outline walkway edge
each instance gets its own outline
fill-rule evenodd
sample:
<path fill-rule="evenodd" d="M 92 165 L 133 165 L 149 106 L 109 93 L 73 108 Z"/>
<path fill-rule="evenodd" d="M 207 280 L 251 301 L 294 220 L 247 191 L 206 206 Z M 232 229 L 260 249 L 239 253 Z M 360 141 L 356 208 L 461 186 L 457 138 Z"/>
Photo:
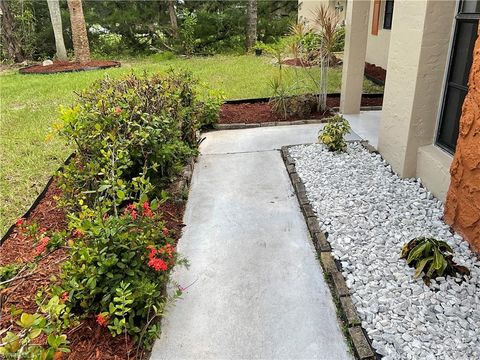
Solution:
<path fill-rule="evenodd" d="M 337 308 L 337 313 L 342 325 L 343 332 L 348 342 L 353 347 L 355 358 L 362 360 L 373 360 L 381 358 L 372 347 L 371 342 L 365 331 L 361 326 L 361 322 L 351 298 L 344 278 L 337 263 L 334 259 L 331 252 L 331 246 L 327 239 L 329 234 L 322 233 L 315 213 L 306 195 L 306 191 L 305 186 L 296 171 L 294 159 L 289 154 L 288 148 L 299 145 L 290 145 L 281 147 L 281 154 L 298 200 L 302 212 L 310 234 L 327 282 L 331 290 L 334 302 Z M 376 150 L 367 142 L 361 141 L 362 144 L 368 151 L 376 153 Z"/>

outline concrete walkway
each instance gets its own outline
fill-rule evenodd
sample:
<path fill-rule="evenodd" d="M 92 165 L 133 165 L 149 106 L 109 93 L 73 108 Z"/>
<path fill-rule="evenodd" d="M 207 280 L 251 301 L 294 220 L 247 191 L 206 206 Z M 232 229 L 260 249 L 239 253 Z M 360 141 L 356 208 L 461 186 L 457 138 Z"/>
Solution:
<path fill-rule="evenodd" d="M 178 246 L 179 252 L 190 260 L 190 268 L 177 270 L 173 278 L 184 287 L 192 284 L 163 320 L 161 337 L 154 346 L 151 359 L 319 359 L 330 360 L 351 358 L 337 321 L 336 310 L 309 237 L 307 229 L 278 149 L 283 145 L 314 142 L 320 125 L 300 125 L 221 131 L 208 133 L 201 147 L 201 155 L 195 169 L 184 221 L 187 225 Z"/>

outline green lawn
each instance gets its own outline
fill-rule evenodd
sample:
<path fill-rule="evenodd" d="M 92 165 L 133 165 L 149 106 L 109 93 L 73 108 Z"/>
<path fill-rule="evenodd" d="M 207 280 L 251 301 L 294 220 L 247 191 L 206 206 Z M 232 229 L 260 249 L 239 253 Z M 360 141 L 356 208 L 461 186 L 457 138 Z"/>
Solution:
<path fill-rule="evenodd" d="M 122 68 L 85 72 L 48 75 L 20 75 L 12 71 L 5 71 L 0 77 L 0 235 L 4 233 L 10 224 L 27 209 L 44 186 L 47 180 L 71 152 L 61 140 L 56 138 L 46 141 L 46 136 L 52 123 L 56 118 L 59 106 L 71 104 L 74 99 L 74 92 L 89 86 L 91 82 L 106 75 L 116 77 L 133 71 L 137 73 L 146 72 L 164 71 L 170 68 L 191 70 L 200 80 L 212 88 L 222 90 L 227 99 L 266 97 L 271 95 L 269 81 L 278 73 L 278 67 L 272 65 L 269 58 L 245 55 L 241 56 L 218 56 L 211 57 L 179 58 L 165 60 L 158 56 L 153 56 L 141 59 L 122 61 Z M 307 83 L 302 90 L 309 91 L 313 89 L 307 73 L 316 74 L 319 70 L 298 70 L 286 68 L 287 77 L 292 78 L 297 75 Z M 340 92 L 341 69 L 331 69 L 329 76 L 329 92 Z M 365 80 L 364 92 L 382 92 L 382 88 Z"/>

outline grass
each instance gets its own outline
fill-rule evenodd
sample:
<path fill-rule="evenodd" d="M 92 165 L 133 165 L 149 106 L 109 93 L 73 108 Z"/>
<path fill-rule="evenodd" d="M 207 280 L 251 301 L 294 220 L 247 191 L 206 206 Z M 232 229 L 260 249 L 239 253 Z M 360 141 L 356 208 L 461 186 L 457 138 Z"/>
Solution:
<path fill-rule="evenodd" d="M 271 64 L 270 58 L 245 55 L 239 56 L 225 56 L 219 55 L 212 57 L 178 58 L 167 58 L 156 56 L 122 61 L 122 68 L 83 72 L 46 75 L 21 75 L 12 70 L 4 71 L 0 76 L 0 235 L 4 233 L 13 221 L 24 213 L 44 187 L 48 179 L 72 151 L 59 138 L 54 138 L 47 142 L 46 137 L 52 124 L 56 119 L 59 106 L 71 104 L 74 100 L 74 92 L 87 87 L 95 80 L 107 75 L 115 77 L 135 71 L 135 73 L 165 71 L 170 68 L 190 70 L 203 82 L 211 88 L 223 91 L 227 99 L 266 97 L 271 95 L 269 81 L 278 74 L 278 67 Z M 303 69 L 285 68 L 286 78 L 293 79 L 297 74 L 303 85 L 297 90 L 301 92 L 314 90 L 310 78 L 318 73 L 317 69 Z M 330 92 L 340 92 L 341 68 L 330 69 L 328 87 Z M 382 88 L 375 85 L 369 81 L 364 82 L 364 92 L 381 92 Z"/>

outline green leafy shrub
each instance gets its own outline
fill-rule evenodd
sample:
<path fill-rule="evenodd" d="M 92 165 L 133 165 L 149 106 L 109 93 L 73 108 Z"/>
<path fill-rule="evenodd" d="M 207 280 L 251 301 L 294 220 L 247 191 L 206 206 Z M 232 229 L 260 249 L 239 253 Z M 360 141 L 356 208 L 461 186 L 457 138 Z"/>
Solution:
<path fill-rule="evenodd" d="M 88 89 L 79 94 L 78 103 L 62 111 L 61 122 L 55 129 L 76 147 L 76 156 L 59 175 L 61 187 L 69 205 L 88 208 L 100 206 L 114 209 L 124 201 L 138 199 L 141 194 L 154 194 L 167 185 L 172 177 L 176 175 L 188 157 L 196 154 L 198 145 L 197 132 L 206 123 L 213 123 L 220 104 L 219 99 L 207 97 L 201 101 L 196 89 L 197 82 L 190 73 L 177 73 L 170 72 L 164 75 L 142 76 L 131 75 L 118 79 L 106 78 L 96 82 Z"/>
<path fill-rule="evenodd" d="M 346 148 L 346 143 L 344 138 L 346 134 L 348 134 L 351 129 L 349 123 L 342 115 L 336 115 L 329 119 L 327 124 L 324 127 L 319 133 L 319 141 L 325 145 L 331 151 L 344 151 Z"/>
<path fill-rule="evenodd" d="M 170 232 L 161 221 L 161 216 L 155 213 L 159 202 L 154 201 L 150 204 L 145 201 L 128 205 L 120 216 L 97 217 L 91 220 L 73 219 L 71 224 L 77 226 L 76 232 L 77 236 L 71 250 L 71 258 L 62 266 L 63 288 L 68 295 L 68 304 L 75 313 L 96 314 L 98 324 L 108 328 L 114 336 L 126 332 L 138 340 L 144 334 L 149 334 L 149 325 L 154 325 L 151 320 L 161 315 L 169 299 L 165 291 L 171 269 L 177 264 L 187 264 L 176 254 L 174 241 L 170 236 Z M 148 343 L 152 339 L 146 336 L 142 339 Z"/>
<path fill-rule="evenodd" d="M 12 317 L 20 315 L 16 323 L 21 329 L 18 331 L 7 331 L 1 340 L 0 355 L 4 355 L 6 359 L 12 358 L 19 359 L 26 359 L 51 360 L 61 358 L 62 353 L 69 353 L 67 336 L 63 333 L 68 327 L 76 322 L 75 318 L 70 314 L 70 310 L 65 304 L 65 300 L 56 295 L 51 297 L 48 301 L 39 303 L 39 308 L 36 312 L 31 314 L 23 311 L 12 306 L 10 312 Z M 37 341 L 40 336 L 46 337 L 46 345 L 41 345 Z"/>
<path fill-rule="evenodd" d="M 463 275 L 469 275 L 470 271 L 466 267 L 456 264 L 453 260 L 453 250 L 445 241 L 437 240 L 433 238 L 423 237 L 418 237 L 405 244 L 402 249 L 401 258 L 406 259 L 408 266 L 416 268 L 415 277 L 419 277 L 424 272 L 423 280 L 428 284 L 432 278 L 450 275 L 450 276 Z"/>

